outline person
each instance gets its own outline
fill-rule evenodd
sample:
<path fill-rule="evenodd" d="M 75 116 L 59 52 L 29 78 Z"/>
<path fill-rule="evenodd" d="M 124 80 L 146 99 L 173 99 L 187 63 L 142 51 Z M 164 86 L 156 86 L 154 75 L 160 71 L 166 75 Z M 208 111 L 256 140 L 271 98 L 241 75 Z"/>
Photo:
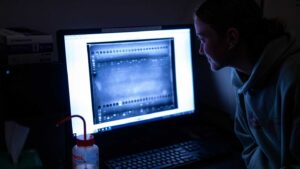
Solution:
<path fill-rule="evenodd" d="M 206 0 L 194 11 L 194 24 L 196 36 L 200 41 L 199 53 L 206 56 L 211 70 L 216 71 L 226 67 L 232 67 L 232 82 L 236 89 L 236 106 L 234 131 L 242 145 L 243 149 L 241 154 L 247 168 L 252 169 L 269 169 L 300 168 L 300 48 L 299 41 L 293 33 L 289 33 L 284 24 L 275 19 L 267 19 L 263 17 L 262 11 L 258 5 L 254 0 Z"/>

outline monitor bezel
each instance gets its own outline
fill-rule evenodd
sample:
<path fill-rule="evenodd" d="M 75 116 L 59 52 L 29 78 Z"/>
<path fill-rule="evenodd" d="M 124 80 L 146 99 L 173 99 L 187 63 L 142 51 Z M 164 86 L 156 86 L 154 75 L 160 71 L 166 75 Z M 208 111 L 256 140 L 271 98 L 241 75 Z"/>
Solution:
<path fill-rule="evenodd" d="M 132 31 L 157 30 L 178 29 L 182 28 L 186 28 L 190 29 L 191 43 L 192 67 L 192 72 L 194 77 L 195 72 L 194 67 L 194 56 L 193 58 L 194 45 L 193 40 L 194 28 L 192 24 L 182 24 L 178 25 L 174 25 L 152 26 L 124 27 L 102 28 L 89 28 L 67 29 L 61 29 L 56 32 L 57 44 L 57 49 L 59 60 L 62 64 L 64 68 L 64 75 L 67 87 L 69 89 L 69 83 L 67 77 L 68 77 L 67 72 L 67 66 L 65 54 L 64 37 L 66 35 L 87 34 L 115 32 L 121 32 L 125 31 L 129 32 Z M 146 121 L 137 125 L 133 124 L 134 125 L 128 125 L 124 127 L 118 127 L 108 132 L 97 132 L 92 135 L 103 135 L 100 137 L 115 137 L 119 135 L 124 135 L 121 133 L 129 133 L 139 131 L 147 130 L 150 128 L 163 128 L 171 125 L 176 124 L 175 128 L 188 125 L 191 121 L 195 121 L 198 118 L 197 107 L 195 104 L 194 107 L 195 109 L 193 113 L 182 115 L 174 116 L 169 118 L 156 120 L 152 120 Z M 71 108 L 69 95 L 69 91 L 68 89 L 66 92 L 67 96 L 68 94 L 66 103 L 67 111 L 67 115 L 71 115 Z M 197 99 L 195 98 L 195 94 L 193 94 L 194 98 L 194 103 L 197 104 Z M 71 124 L 70 123 L 71 135 L 75 136 L 73 134 L 73 133 Z M 195 80 L 193 80 L 193 84 L 195 88 Z"/>

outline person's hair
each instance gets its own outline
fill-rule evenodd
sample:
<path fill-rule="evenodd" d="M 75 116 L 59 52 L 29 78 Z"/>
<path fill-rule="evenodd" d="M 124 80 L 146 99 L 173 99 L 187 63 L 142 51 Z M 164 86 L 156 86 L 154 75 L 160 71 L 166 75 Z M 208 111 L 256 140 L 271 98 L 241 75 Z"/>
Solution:
<path fill-rule="evenodd" d="M 260 52 L 267 42 L 281 35 L 285 34 L 285 27 L 282 23 L 277 20 L 273 19 L 267 19 L 263 17 L 262 10 L 254 0 L 207 0 L 202 3 L 194 13 L 200 20 L 209 25 L 221 36 L 223 36 L 229 27 L 235 27 L 239 31 L 240 35 L 240 39 L 246 43 L 251 49 L 254 53 Z"/>

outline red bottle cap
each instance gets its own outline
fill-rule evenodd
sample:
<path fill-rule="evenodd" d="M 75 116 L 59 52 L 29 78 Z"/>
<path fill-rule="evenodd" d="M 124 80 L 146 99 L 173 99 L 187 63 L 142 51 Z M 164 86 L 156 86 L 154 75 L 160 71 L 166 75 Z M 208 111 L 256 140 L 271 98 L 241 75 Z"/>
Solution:
<path fill-rule="evenodd" d="M 92 146 L 94 143 L 95 142 L 94 139 L 93 135 L 86 135 L 86 140 L 84 140 L 84 136 L 82 135 L 75 137 L 77 138 L 76 141 L 76 145 L 82 147 Z"/>

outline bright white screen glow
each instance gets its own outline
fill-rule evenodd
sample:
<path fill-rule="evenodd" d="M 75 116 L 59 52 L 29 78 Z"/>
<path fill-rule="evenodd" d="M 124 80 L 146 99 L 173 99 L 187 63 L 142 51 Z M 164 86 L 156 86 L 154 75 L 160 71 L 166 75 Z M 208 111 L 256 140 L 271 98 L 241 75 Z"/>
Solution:
<path fill-rule="evenodd" d="M 71 114 L 74 115 L 80 115 L 85 118 L 87 126 L 87 133 L 94 133 L 101 129 L 105 129 L 119 125 L 162 117 L 179 114 L 183 112 L 194 112 L 194 95 L 192 71 L 192 57 L 191 50 L 190 29 L 186 28 L 179 29 L 159 30 L 153 30 L 130 32 L 87 34 L 65 35 L 64 40 L 68 79 L 69 94 Z M 138 116 L 113 121 L 94 124 L 93 117 L 91 90 L 88 54 L 87 47 L 87 43 L 137 40 L 154 39 L 159 39 L 161 38 L 173 38 L 174 40 L 175 69 L 176 83 L 177 101 L 178 107 L 175 109 L 169 110 Z M 72 119 L 72 127 L 73 133 L 78 135 L 83 134 L 83 127 L 82 122 L 78 119 Z"/>

